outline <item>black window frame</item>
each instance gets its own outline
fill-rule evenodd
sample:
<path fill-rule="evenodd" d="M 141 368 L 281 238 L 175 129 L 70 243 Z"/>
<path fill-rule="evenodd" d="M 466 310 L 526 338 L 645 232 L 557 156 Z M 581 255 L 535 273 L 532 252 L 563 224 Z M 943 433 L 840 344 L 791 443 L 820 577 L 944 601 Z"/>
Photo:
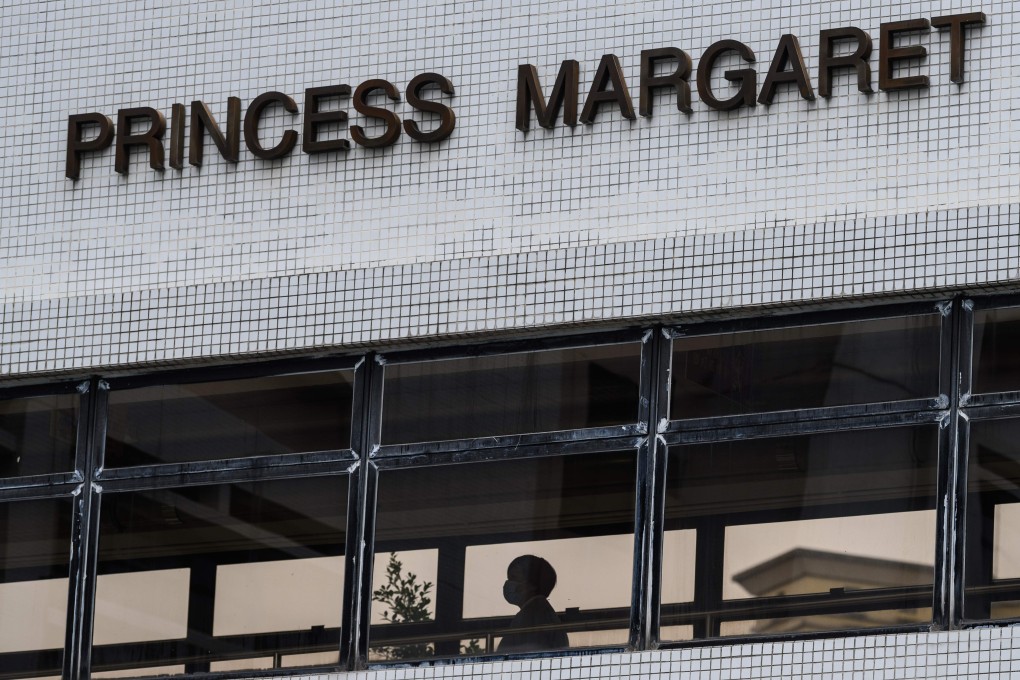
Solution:
<path fill-rule="evenodd" d="M 0 385 L 0 398 L 77 392 L 80 402 L 74 471 L 30 477 L 0 479 L 0 502 L 39 498 L 74 497 L 75 506 L 62 679 L 88 680 L 91 661 L 91 625 L 94 606 L 99 517 L 102 493 L 206 484 L 254 481 L 325 474 L 349 476 L 344 594 L 338 666 L 314 667 L 316 673 L 393 666 L 398 662 L 368 662 L 376 495 L 380 471 L 397 468 L 592 453 L 633 448 L 636 468 L 633 579 L 627 645 L 515 655 L 524 658 L 793 639 L 871 635 L 893 632 L 961 629 L 979 625 L 1011 625 L 1020 619 L 972 620 L 963 616 L 964 591 L 967 448 L 970 421 L 1020 416 L 1020 391 L 971 395 L 974 310 L 1020 306 L 1020 294 L 948 297 L 817 310 L 769 310 L 772 315 L 714 319 L 709 315 L 683 323 L 660 322 L 538 337 L 440 347 L 330 353 L 229 365 L 201 365 L 169 370 L 127 370 L 69 379 Z M 666 468 L 670 447 L 692 442 L 885 427 L 934 422 L 939 428 L 935 573 L 931 624 L 746 637 L 706 637 L 678 643 L 659 639 Z M 940 317 L 939 393 L 930 398 L 704 418 L 670 420 L 670 375 L 674 338 L 813 325 L 932 313 Z M 404 444 L 382 444 L 383 377 L 388 364 L 620 343 L 641 342 L 639 402 L 636 421 L 624 426 Z M 199 382 L 342 369 L 354 370 L 350 448 L 334 451 L 110 469 L 103 466 L 107 397 L 110 391 L 158 384 Z M 198 672 L 201 677 L 246 678 L 251 672 Z M 477 657 L 443 658 L 441 663 L 508 658 L 498 653 Z M 265 676 L 294 675 L 300 668 L 258 671 Z M 426 666 L 440 661 L 413 662 Z"/>

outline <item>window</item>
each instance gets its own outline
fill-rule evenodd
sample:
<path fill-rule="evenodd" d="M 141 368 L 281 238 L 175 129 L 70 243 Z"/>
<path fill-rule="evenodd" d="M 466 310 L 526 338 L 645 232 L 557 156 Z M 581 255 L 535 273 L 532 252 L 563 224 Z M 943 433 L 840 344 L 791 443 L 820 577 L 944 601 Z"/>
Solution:
<path fill-rule="evenodd" d="M 550 651 L 597 646 L 623 646 L 628 643 L 631 612 L 639 403 L 642 344 L 625 343 L 421 361 L 384 360 L 377 505 L 369 659 L 381 661 Z M 417 588 L 412 599 L 399 595 L 410 587 Z"/>
<path fill-rule="evenodd" d="M 964 500 L 966 510 L 964 559 L 965 571 L 964 598 L 964 618 L 973 621 L 1020 620 L 1020 545 L 1017 540 L 1017 531 L 1020 527 L 1020 397 L 1020 372 L 1015 343 L 1020 336 L 1020 307 L 990 308 L 980 304 L 974 315 L 972 385 L 963 411 L 968 415 L 969 433 L 967 445 L 966 492 Z"/>
<path fill-rule="evenodd" d="M 940 320 L 935 314 L 913 316 L 681 337 L 674 341 L 671 417 L 675 419 L 718 416 L 906 400 L 935 395 L 938 391 Z"/>
<path fill-rule="evenodd" d="M 582 455 L 556 456 L 387 470 L 380 473 L 373 596 L 372 657 L 379 660 L 402 660 L 466 654 L 530 652 L 626 643 L 632 587 L 636 457 L 634 451 Z M 429 603 L 412 616 L 394 589 L 415 574 L 422 589 L 417 603 Z M 517 593 L 508 593 L 504 586 L 512 577 Z"/>
<path fill-rule="evenodd" d="M 72 503 L 70 498 L 13 501 L 0 504 L 0 585 L 0 677 L 27 677 L 35 675 L 59 675 L 62 663 L 68 594 L 69 550 L 72 526 Z"/>
<path fill-rule="evenodd" d="M 99 562 L 95 608 L 93 667 L 96 671 L 132 669 L 136 675 L 161 674 L 161 668 L 181 666 L 188 671 L 208 670 L 211 662 L 220 670 L 274 668 L 274 657 L 314 652 L 334 652 L 326 663 L 337 664 L 343 586 L 347 499 L 347 476 L 316 477 L 114 493 L 104 496 L 100 521 Z"/>
<path fill-rule="evenodd" d="M 349 446 L 353 371 L 331 371 L 214 382 L 166 384 L 114 391 L 110 394 L 105 456 L 105 464 L 110 467 L 134 466 L 342 449 Z"/>
<path fill-rule="evenodd" d="M 666 505 L 666 531 L 691 531 L 694 537 L 677 562 L 664 561 L 663 580 L 695 578 L 688 602 L 664 603 L 664 623 L 692 625 L 695 637 L 842 630 L 931 622 L 935 556 L 937 425 L 923 427 L 870 429 L 773 438 L 740 439 L 675 447 L 669 451 Z"/>
<path fill-rule="evenodd" d="M 94 678 L 339 665 L 347 560 L 348 505 L 352 497 L 350 470 L 358 460 L 351 446 L 354 372 L 351 362 L 323 370 L 260 371 L 250 367 L 216 380 L 190 381 L 169 376 L 113 381 L 106 400 L 105 465 L 96 474 L 99 481 L 95 594 L 89 605 L 92 613 L 91 671 Z"/>
<path fill-rule="evenodd" d="M 74 467 L 78 413 L 78 399 L 72 394 L 49 394 L 16 399 L 0 400 L 0 477 L 20 477 L 72 471 Z"/>
<path fill-rule="evenodd" d="M 631 330 L 478 346 L 295 360 L 0 388 L 0 680 L 72 675 L 99 678 L 311 668 L 337 670 L 492 655 L 551 654 L 580 649 L 624 650 L 780 635 L 946 627 L 1020 621 L 1020 549 L 1013 538 L 1020 513 L 1020 370 L 1012 349 L 1020 335 L 1020 299 L 964 300 Z"/>

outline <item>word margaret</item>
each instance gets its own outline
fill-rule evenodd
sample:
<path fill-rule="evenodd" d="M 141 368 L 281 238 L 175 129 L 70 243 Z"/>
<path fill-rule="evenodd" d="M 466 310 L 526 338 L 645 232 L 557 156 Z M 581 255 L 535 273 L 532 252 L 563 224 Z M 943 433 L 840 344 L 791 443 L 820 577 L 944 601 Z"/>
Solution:
<path fill-rule="evenodd" d="M 736 93 L 725 99 L 718 99 L 711 86 L 711 75 L 716 64 L 723 55 L 733 52 L 750 65 L 756 62 L 754 53 L 746 44 L 730 39 L 714 42 L 703 54 L 697 69 L 696 86 L 700 99 L 711 108 L 723 111 L 771 103 L 779 86 L 785 84 L 796 85 L 803 99 L 814 100 L 815 95 L 797 37 L 786 33 L 780 39 L 760 92 L 757 88 L 757 73 L 752 67 L 725 71 L 723 77 L 736 85 Z M 885 91 L 928 87 L 930 81 L 925 74 L 894 78 L 893 69 L 903 61 L 926 58 L 927 50 L 921 45 L 894 46 L 894 38 L 904 33 L 930 30 L 932 26 L 949 30 L 951 82 L 964 82 L 964 27 L 985 23 L 984 13 L 974 12 L 933 18 L 882 23 L 880 27 L 879 88 Z M 576 60 L 564 60 L 548 101 L 543 94 L 536 68 L 529 64 L 518 66 L 516 127 L 524 133 L 529 129 L 532 109 L 541 127 L 552 128 L 561 109 L 564 124 L 577 125 L 579 65 Z M 830 98 L 832 75 L 838 68 L 856 71 L 858 91 L 872 94 L 870 58 L 873 41 L 865 31 L 853 26 L 821 30 L 818 60 L 818 89 L 821 96 Z M 690 77 L 694 66 L 688 53 L 674 47 L 642 50 L 639 87 L 639 111 L 642 116 L 652 116 L 653 89 L 668 88 L 675 90 L 677 111 L 692 113 Z M 624 118 L 635 119 L 632 101 L 617 56 L 608 53 L 602 57 L 580 115 L 580 122 L 592 124 L 601 104 L 616 104 Z M 656 65 L 664 60 L 678 64 L 669 75 L 654 75 Z M 835 56 L 836 44 L 855 41 L 856 48 L 851 54 Z"/>

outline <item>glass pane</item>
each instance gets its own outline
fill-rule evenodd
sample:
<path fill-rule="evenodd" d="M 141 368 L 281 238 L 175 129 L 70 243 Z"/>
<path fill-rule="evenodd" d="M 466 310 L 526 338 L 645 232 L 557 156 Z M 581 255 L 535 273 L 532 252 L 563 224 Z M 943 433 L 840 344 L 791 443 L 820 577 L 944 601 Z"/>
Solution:
<path fill-rule="evenodd" d="M 827 631 L 891 627 L 896 626 L 929 624 L 932 619 L 932 607 L 920 607 L 913 609 L 899 609 L 803 616 L 783 618 L 765 618 L 753 620 L 729 621 L 722 622 L 720 628 L 720 636 L 775 635 L 820 632 Z"/>
<path fill-rule="evenodd" d="M 1020 341 L 1020 308 L 1006 308 L 1002 309 L 977 311 L 974 315 L 973 360 L 973 393 L 983 393 L 1020 390 L 1020 354 L 1016 350 Z"/>
<path fill-rule="evenodd" d="M 773 632 L 862 628 L 914 620 L 931 603 L 935 553 L 937 426 L 923 426 L 733 441 L 676 447 L 668 455 L 666 535 L 685 530 L 696 534 L 663 555 L 663 625 L 694 625 L 696 637 Z M 690 583 L 695 571 L 695 584 L 670 592 L 671 581 Z M 873 591 L 867 602 L 854 594 L 860 591 Z M 719 625 L 738 615 L 751 621 L 731 621 L 722 629 Z M 741 601 L 742 613 L 725 605 Z"/>
<path fill-rule="evenodd" d="M 640 345 L 635 343 L 416 363 L 387 365 L 385 374 L 382 440 L 389 444 L 471 438 L 481 436 L 556 431 L 636 422 L 639 389 Z"/>
<path fill-rule="evenodd" d="M 628 630 L 633 556 L 635 461 L 633 452 L 625 452 L 381 471 L 380 477 L 372 611 L 372 660 L 395 660 L 445 656 L 537 651 L 620 643 L 620 631 Z"/>
<path fill-rule="evenodd" d="M 330 651 L 328 652 L 316 652 L 281 656 L 280 668 L 294 668 L 316 666 L 335 665 L 339 664 L 339 651 Z"/>
<path fill-rule="evenodd" d="M 0 678 L 16 678 L 60 674 L 63 652 L 68 591 L 68 561 L 71 547 L 72 503 L 69 499 L 0 502 Z"/>
<path fill-rule="evenodd" d="M 940 319 L 937 315 L 925 315 L 675 339 L 672 372 L 671 419 L 679 419 L 901 400 L 938 395 Z"/>
<path fill-rule="evenodd" d="M 1020 507 L 1020 419 L 972 422 L 970 433 L 970 454 L 968 474 L 966 580 L 965 617 L 974 620 L 1013 618 L 1020 617 Z"/>
<path fill-rule="evenodd" d="M 353 390 L 353 371 L 327 372 L 202 383 L 164 385 L 111 392 L 109 396 L 109 416 L 105 458 L 107 466 L 113 467 L 211 460 L 249 456 L 350 449 L 350 425 Z"/>
<path fill-rule="evenodd" d="M 13 477 L 73 471 L 75 463 L 76 435 L 79 399 L 77 395 L 48 395 L 43 396 L 0 401 L 0 477 Z"/>
<path fill-rule="evenodd" d="M 101 679 L 120 678 L 130 678 L 152 676 L 160 676 L 182 674 L 186 672 L 184 665 L 172 665 L 168 666 L 164 666 L 141 668 L 130 668 L 92 673 L 91 678 Z"/>
<path fill-rule="evenodd" d="M 155 668 L 183 664 L 188 672 L 210 671 L 210 661 L 218 668 L 272 668 L 274 653 L 334 652 L 338 649 L 343 587 L 343 557 L 348 479 L 346 475 L 250 483 L 203 486 L 168 490 L 106 494 L 102 498 L 93 662 L 97 671 L 135 669 L 137 675 Z"/>

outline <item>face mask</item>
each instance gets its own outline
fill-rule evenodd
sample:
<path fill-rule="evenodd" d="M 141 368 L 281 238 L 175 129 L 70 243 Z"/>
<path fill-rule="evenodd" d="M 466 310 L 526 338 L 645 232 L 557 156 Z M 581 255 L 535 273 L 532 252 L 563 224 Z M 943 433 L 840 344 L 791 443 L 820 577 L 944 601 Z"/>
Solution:
<path fill-rule="evenodd" d="M 520 584 L 514 581 L 507 580 L 503 586 L 503 594 L 504 598 L 508 603 L 519 606 L 521 604 L 523 597 L 522 589 Z"/>

